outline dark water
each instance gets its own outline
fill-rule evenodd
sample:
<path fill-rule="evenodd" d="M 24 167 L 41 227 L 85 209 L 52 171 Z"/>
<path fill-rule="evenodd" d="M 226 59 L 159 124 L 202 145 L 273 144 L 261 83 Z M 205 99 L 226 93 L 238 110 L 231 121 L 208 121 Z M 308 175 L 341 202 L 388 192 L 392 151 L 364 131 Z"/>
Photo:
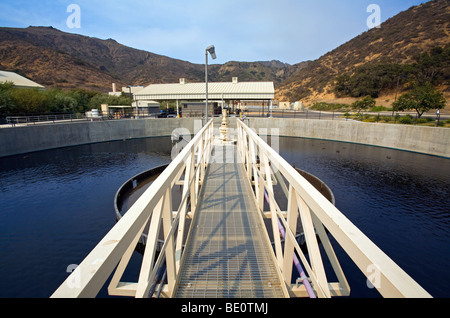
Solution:
<path fill-rule="evenodd" d="M 49 297 L 68 275 L 66 271 L 68 264 L 79 264 L 115 223 L 113 204 L 114 195 L 119 187 L 132 176 L 149 169 L 170 162 L 170 138 L 157 138 L 89 145 L 48 151 L 0 159 L 0 297 Z M 296 167 L 310 172 L 326 182 L 334 192 L 337 207 L 371 239 L 410 275 L 435 297 L 450 297 L 450 291 L 450 189 L 450 160 L 441 158 L 387 149 L 342 143 L 294 138 L 280 138 L 280 153 L 290 163 L 295 163 Z M 338 247 L 337 253 L 351 286 L 353 297 L 378 297 L 377 293 L 366 286 L 366 279 Z M 99 296 L 106 295 L 104 289 Z"/>
<path fill-rule="evenodd" d="M 0 297 L 49 297 L 67 277 L 67 267 L 71 264 L 79 264 L 111 228 L 115 223 L 113 200 L 116 192 L 123 183 L 133 176 L 145 170 L 170 162 L 171 138 L 151 138 L 137 140 L 88 145 L 42 152 L 0 159 Z"/>
<path fill-rule="evenodd" d="M 290 163 L 317 176 L 331 188 L 335 196 L 337 208 L 344 214 L 367 236 L 434 297 L 450 297 L 450 291 L 450 160 L 442 158 L 383 148 L 335 142 L 294 138 L 281 138 L 280 143 L 280 154 Z M 377 297 L 378 293 L 366 287 L 366 279 L 347 256 L 340 250 L 337 254 L 352 289 L 352 296 L 363 297 Z"/>

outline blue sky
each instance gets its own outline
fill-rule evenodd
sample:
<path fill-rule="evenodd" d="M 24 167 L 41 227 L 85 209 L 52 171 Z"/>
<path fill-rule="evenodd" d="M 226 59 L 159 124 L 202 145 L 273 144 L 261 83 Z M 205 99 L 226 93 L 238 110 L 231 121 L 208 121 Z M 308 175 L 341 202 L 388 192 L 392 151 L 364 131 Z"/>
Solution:
<path fill-rule="evenodd" d="M 0 27 L 52 26 L 63 31 L 105 39 L 112 38 L 122 44 L 139 49 L 195 63 L 204 63 L 205 48 L 212 44 L 216 46 L 217 60 L 213 63 L 224 63 L 230 61 L 265 61 L 274 59 L 293 64 L 308 60 L 314 60 L 369 29 L 366 21 L 373 12 L 366 12 L 369 4 L 378 4 L 382 22 L 404 10 L 427 1 L 425 0 L 209 0 L 120 0 L 53 0 L 32 1 L 28 0 L 0 0 Z M 67 21 L 72 12 L 66 12 L 69 4 L 77 4 L 80 9 L 80 28 L 69 28 Z"/>

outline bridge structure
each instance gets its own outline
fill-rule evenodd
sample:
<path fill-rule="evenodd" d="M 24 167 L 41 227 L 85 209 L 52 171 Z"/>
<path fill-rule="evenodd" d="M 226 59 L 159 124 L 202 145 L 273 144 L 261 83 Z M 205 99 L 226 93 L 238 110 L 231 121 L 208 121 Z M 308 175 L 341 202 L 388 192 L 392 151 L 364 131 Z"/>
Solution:
<path fill-rule="evenodd" d="M 297 297 L 324 298 L 350 295 L 351 290 L 333 247 L 337 243 L 366 276 L 368 281 L 385 297 L 431 297 L 427 292 L 366 236 L 259 136 L 238 118 L 227 141 L 220 138 L 212 120 L 204 126 L 107 234 L 53 294 L 53 298 L 95 297 L 107 282 L 110 295 L 142 298 L 151 297 L 180 298 L 287 298 Z M 137 281 L 123 281 L 122 278 L 137 245 L 145 232 L 146 242 Z M 172 192 L 175 186 L 181 186 L 181 199 L 174 205 Z M 303 233 L 305 244 L 301 247 L 297 239 L 297 233 Z M 161 236 L 165 239 L 162 245 L 158 243 Z"/>

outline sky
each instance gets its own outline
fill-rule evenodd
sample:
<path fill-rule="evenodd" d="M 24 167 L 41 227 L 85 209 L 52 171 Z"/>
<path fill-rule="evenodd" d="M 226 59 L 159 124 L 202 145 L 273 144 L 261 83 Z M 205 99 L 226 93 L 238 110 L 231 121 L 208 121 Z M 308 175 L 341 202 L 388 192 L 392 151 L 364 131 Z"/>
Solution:
<path fill-rule="evenodd" d="M 0 27 L 52 26 L 62 31 L 104 39 L 111 38 L 124 45 L 177 59 L 200 64 L 205 64 L 205 49 L 210 45 L 215 45 L 217 58 L 214 62 L 209 58 L 209 64 L 221 64 L 231 61 L 243 61 L 248 62 L 278 60 L 285 63 L 294 64 L 309 60 L 314 60 L 373 27 L 378 21 L 383 22 L 414 5 L 419 5 L 427 0 L 147 0 L 52 0 L 0 0 Z"/>

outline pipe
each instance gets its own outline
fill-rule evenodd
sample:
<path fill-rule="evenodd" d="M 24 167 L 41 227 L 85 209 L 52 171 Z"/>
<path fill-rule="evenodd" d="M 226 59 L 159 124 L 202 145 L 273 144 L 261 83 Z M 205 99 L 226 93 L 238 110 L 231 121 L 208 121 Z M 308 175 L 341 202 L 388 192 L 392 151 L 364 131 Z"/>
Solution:
<path fill-rule="evenodd" d="M 293 261 L 299 274 L 302 281 L 310 298 L 317 298 L 305 273 L 301 265 L 297 255 L 294 252 L 294 257 Z M 279 231 L 285 241 L 285 230 L 280 220 L 277 217 Z M 267 202 L 270 206 L 270 201 L 266 190 L 264 193 Z"/>

